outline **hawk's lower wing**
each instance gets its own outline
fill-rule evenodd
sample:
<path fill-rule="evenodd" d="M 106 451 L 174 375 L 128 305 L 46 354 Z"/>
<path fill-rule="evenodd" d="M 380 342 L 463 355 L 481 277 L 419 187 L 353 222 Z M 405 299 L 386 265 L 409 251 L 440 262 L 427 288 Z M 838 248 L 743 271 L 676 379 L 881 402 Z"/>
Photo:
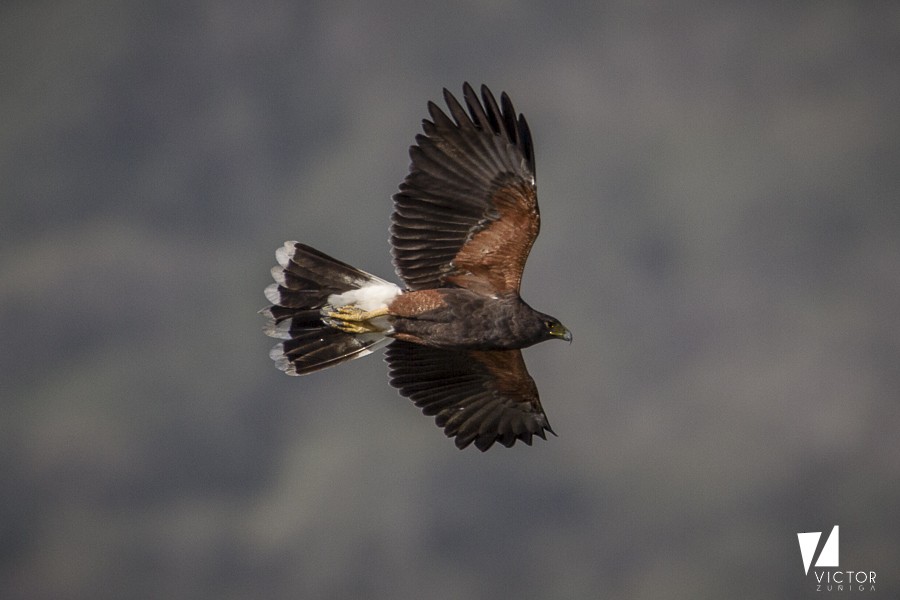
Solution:
<path fill-rule="evenodd" d="M 395 340 L 388 347 L 386 357 L 390 370 L 390 383 L 423 410 L 424 414 L 436 417 L 436 424 L 443 429 L 448 437 L 455 437 L 455 443 L 461 450 L 473 442 L 483 452 L 497 442 L 509 448 L 517 439 L 531 445 L 533 434 L 545 439 L 545 431 L 553 433 L 541 406 L 536 386 L 528 373 L 519 350 L 478 351 L 474 350 L 446 350 Z"/>

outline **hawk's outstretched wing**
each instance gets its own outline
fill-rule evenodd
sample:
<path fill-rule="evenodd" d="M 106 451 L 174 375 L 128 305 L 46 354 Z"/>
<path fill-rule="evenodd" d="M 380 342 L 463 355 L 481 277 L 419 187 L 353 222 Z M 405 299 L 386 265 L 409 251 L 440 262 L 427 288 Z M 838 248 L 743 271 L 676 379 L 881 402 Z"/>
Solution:
<path fill-rule="evenodd" d="M 469 84 L 464 84 L 464 98 L 468 113 L 446 88 L 444 94 L 450 117 L 432 102 L 428 106 L 431 119 L 423 122 L 424 135 L 419 134 L 410 150 L 411 170 L 394 198 L 391 233 L 392 251 L 397 272 L 411 290 L 418 290 L 456 285 L 487 295 L 518 290 L 527 256 L 539 230 L 539 220 L 532 139 L 525 117 L 517 114 L 505 92 L 499 105 L 486 85 L 481 88 L 482 102 Z"/>
<path fill-rule="evenodd" d="M 436 417 L 436 424 L 443 429 L 448 437 L 455 437 L 455 444 L 461 449 L 474 442 L 476 447 L 484 452 L 496 442 L 510 448 L 518 438 L 530 446 L 533 434 L 545 439 L 545 431 L 553 433 L 541 406 L 536 386 L 528 373 L 519 350 L 476 351 L 472 350 L 446 350 L 395 340 L 387 347 L 386 358 L 389 365 L 391 384 L 423 410 L 424 414 Z"/>

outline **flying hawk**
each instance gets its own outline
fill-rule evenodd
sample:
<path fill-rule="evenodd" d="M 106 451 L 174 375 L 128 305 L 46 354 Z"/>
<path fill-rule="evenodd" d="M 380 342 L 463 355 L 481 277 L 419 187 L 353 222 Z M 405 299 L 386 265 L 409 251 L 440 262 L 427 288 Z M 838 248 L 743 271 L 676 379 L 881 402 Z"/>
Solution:
<path fill-rule="evenodd" d="M 484 452 L 496 442 L 510 448 L 518 439 L 530 445 L 533 437 L 552 433 L 535 385 L 526 368 L 520 349 L 553 338 L 571 341 L 572 335 L 557 319 L 532 309 L 519 295 L 521 276 L 531 247 L 540 229 L 532 137 L 524 115 L 517 115 L 508 96 L 503 92 L 499 105 L 486 85 L 477 94 L 467 82 L 462 89 L 466 109 L 447 89 L 443 92 L 450 116 L 431 101 L 428 105 L 429 116 L 410 151 L 412 165 L 393 200 L 391 239 L 393 262 L 405 289 L 335 259 L 302 243 L 290 241 L 276 251 L 275 282 L 264 291 L 272 305 L 262 311 L 268 318 L 265 334 L 282 340 L 270 353 L 278 368 L 291 375 L 303 375 L 372 353 L 386 344 L 391 384 L 429 415 L 461 449 L 473 444 Z"/>

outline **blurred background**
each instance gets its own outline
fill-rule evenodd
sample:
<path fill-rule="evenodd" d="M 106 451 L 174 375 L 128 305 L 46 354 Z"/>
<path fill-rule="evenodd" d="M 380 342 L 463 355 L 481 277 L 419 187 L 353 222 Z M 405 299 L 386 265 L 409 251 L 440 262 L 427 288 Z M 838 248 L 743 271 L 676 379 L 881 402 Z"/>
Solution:
<path fill-rule="evenodd" d="M 840 528 L 841 569 L 877 571 L 875 598 L 900 594 L 900 393 L 900 6 L 894 3 L 764 2 L 685 3 L 619 2 L 561 4 L 553 1 L 385 2 L 41 1 L 4 3 L 0 11 L 0 468 L 0 596 L 6 599 L 207 598 L 739 598 L 814 597 L 813 575 L 804 576 L 796 533 Z M 296 238 L 377 275 L 392 276 L 387 235 L 392 195 L 409 167 L 407 149 L 444 86 L 459 94 L 463 80 L 508 91 L 534 132 L 543 229 L 526 269 L 523 295 L 534 307 L 559 317 L 576 334 L 573 345 L 545 343 L 524 352 L 557 438 L 504 449 L 458 451 L 433 423 L 388 386 L 384 362 L 372 357 L 304 378 L 285 377 L 270 362 L 259 311 L 277 246 Z"/>

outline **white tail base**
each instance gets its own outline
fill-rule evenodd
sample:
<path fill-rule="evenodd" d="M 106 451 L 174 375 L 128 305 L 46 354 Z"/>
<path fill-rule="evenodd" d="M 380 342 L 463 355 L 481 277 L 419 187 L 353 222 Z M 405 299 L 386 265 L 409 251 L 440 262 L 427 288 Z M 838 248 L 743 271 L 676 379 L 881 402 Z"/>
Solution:
<path fill-rule="evenodd" d="M 392 283 L 381 280 L 338 294 L 334 294 L 328 297 L 328 304 L 335 308 L 351 305 L 365 311 L 373 311 L 388 306 L 391 301 L 403 291 L 398 286 Z"/>

